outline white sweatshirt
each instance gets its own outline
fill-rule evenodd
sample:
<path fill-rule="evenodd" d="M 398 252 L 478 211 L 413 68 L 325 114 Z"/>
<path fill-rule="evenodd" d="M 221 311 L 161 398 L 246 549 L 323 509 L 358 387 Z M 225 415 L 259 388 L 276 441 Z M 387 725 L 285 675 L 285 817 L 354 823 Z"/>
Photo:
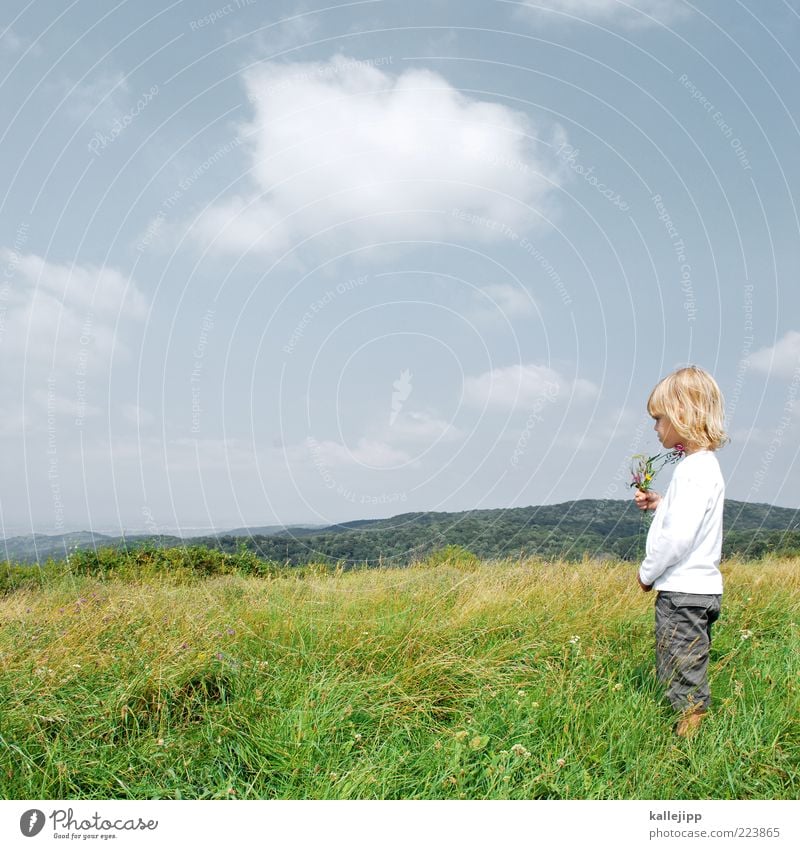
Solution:
<path fill-rule="evenodd" d="M 719 565 L 721 556 L 723 513 L 725 486 L 715 453 L 703 449 L 685 457 L 676 466 L 671 483 L 656 510 L 647 536 L 646 556 L 640 567 L 639 576 L 644 585 L 653 585 L 655 590 L 707 594 L 722 594 L 723 585 Z"/>

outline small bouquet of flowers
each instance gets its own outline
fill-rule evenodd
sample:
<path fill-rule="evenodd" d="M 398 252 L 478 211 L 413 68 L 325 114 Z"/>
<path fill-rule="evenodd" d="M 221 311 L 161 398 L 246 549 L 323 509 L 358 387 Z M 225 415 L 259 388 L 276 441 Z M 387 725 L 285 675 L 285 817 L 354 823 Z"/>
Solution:
<path fill-rule="evenodd" d="M 632 478 L 630 486 L 638 489 L 643 492 L 649 491 L 655 476 L 665 465 L 676 462 L 683 458 L 685 450 L 683 444 L 676 444 L 674 448 L 669 451 L 649 457 L 643 454 L 633 455 L 631 468 Z"/>

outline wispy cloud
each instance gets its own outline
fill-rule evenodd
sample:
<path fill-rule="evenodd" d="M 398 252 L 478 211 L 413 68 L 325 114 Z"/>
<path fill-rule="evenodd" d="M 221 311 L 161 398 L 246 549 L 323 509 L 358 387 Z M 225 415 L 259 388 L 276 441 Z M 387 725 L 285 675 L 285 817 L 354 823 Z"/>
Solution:
<path fill-rule="evenodd" d="M 13 265 L 15 273 L 23 284 L 23 300 L 29 299 L 36 290 L 39 296 L 55 300 L 71 311 L 90 311 L 94 314 L 108 318 L 123 313 L 132 318 L 143 318 L 147 309 L 147 300 L 135 282 L 123 273 L 110 266 L 104 266 L 52 263 L 34 254 L 18 255 L 7 249 L 0 249 L 0 262 Z"/>
<path fill-rule="evenodd" d="M 413 444 L 417 443 L 430 444 L 438 440 L 451 441 L 461 439 L 463 435 L 458 428 L 434 414 L 423 411 L 404 412 L 399 415 L 385 435 L 387 440 Z"/>
<path fill-rule="evenodd" d="M 43 87 L 47 95 L 56 106 L 72 123 L 83 127 L 89 136 L 93 130 L 108 130 L 116 118 L 123 116 L 131 104 L 131 94 L 127 80 L 122 72 L 115 72 L 99 72 L 79 81 L 68 75 L 62 75 L 46 81 Z"/>
<path fill-rule="evenodd" d="M 323 467 L 358 466 L 369 468 L 385 468 L 397 466 L 410 462 L 411 458 L 407 452 L 395 448 L 384 441 L 362 437 L 357 440 L 356 445 L 350 446 L 334 440 L 326 440 L 320 441 L 310 438 L 299 448 L 293 450 L 295 457 L 299 454 L 306 460 L 311 459 L 315 465 Z"/>
<path fill-rule="evenodd" d="M 753 353 L 750 359 L 750 364 L 753 369 L 773 376 L 791 378 L 796 374 L 800 373 L 800 332 L 794 331 L 789 331 L 773 346 L 763 348 Z"/>
<path fill-rule="evenodd" d="M 89 265 L 51 263 L 34 254 L 22 254 L 6 248 L 0 250 L 0 262 L 5 268 L 5 283 L 0 294 L 0 325 L 3 356 L 0 360 L 0 376 L 5 386 L 18 386 L 22 395 L 37 409 L 80 417 L 98 414 L 99 408 L 91 404 L 82 387 L 89 381 L 95 386 L 107 385 L 112 356 L 123 357 L 131 355 L 125 341 L 132 322 L 138 322 L 146 316 L 148 301 L 134 280 L 114 268 Z M 22 374 L 15 364 L 25 361 L 23 387 Z"/>
<path fill-rule="evenodd" d="M 295 14 L 266 26 L 253 35 L 251 41 L 254 49 L 252 53 L 260 58 L 275 56 L 291 50 L 301 48 L 314 38 L 320 28 L 319 16 L 306 2 L 296 2 L 291 5 Z M 245 17 L 234 21 L 235 26 L 231 26 L 228 30 L 230 37 L 235 37 L 241 31 L 248 31 L 251 26 L 250 20 Z"/>
<path fill-rule="evenodd" d="M 8 27 L 0 33 L 0 53 L 19 54 L 32 47 L 31 52 L 35 55 L 40 55 L 41 49 L 28 38 L 22 35 L 11 27 Z"/>
<path fill-rule="evenodd" d="M 584 400 L 594 397 L 598 391 L 596 386 L 590 381 L 582 379 L 571 380 L 562 376 L 555 370 L 547 366 L 534 364 L 516 364 L 511 366 L 495 368 L 478 376 L 467 378 L 464 387 L 464 400 L 476 406 L 504 409 L 524 408 L 544 397 L 549 398 Z"/>
<path fill-rule="evenodd" d="M 350 445 L 336 440 L 319 440 L 310 436 L 302 442 L 286 447 L 286 455 L 291 464 L 315 466 L 323 477 L 327 477 L 329 470 L 368 471 L 393 469 L 404 466 L 418 466 L 420 455 L 438 443 L 452 443 L 463 439 L 463 434 L 457 427 L 428 411 L 410 411 L 402 410 L 392 423 L 376 423 L 366 428 L 367 432 Z"/>

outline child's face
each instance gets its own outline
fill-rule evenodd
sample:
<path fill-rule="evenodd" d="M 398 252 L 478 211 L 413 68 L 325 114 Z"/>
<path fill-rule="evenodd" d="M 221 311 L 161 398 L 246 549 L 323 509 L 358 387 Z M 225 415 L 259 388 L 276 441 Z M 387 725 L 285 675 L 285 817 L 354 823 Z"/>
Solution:
<path fill-rule="evenodd" d="M 654 416 L 655 424 L 654 428 L 662 445 L 668 449 L 673 449 L 678 444 L 682 442 L 681 438 L 676 432 L 669 418 L 665 415 Z"/>

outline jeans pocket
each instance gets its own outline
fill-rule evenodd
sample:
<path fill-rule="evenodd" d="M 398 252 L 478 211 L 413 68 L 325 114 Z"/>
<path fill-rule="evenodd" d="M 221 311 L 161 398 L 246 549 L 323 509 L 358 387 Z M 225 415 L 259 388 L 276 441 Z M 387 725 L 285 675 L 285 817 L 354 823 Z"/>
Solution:
<path fill-rule="evenodd" d="M 669 592 L 670 603 L 676 608 L 683 608 L 687 607 L 702 608 L 712 613 L 718 614 L 720 609 L 720 595 Z"/>
<path fill-rule="evenodd" d="M 708 597 L 696 594 L 686 593 L 672 593 L 671 598 L 671 602 L 676 608 L 691 607 L 706 607 L 709 601 Z"/>

